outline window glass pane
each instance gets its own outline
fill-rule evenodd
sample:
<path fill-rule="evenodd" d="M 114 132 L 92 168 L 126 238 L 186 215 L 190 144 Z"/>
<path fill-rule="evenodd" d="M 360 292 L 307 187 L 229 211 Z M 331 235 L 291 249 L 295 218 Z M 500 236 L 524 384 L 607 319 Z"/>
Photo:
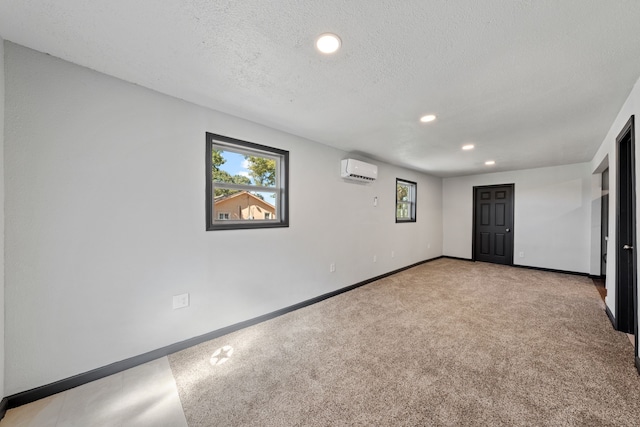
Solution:
<path fill-rule="evenodd" d="M 277 193 L 240 191 L 236 190 L 229 194 L 215 197 L 213 209 L 214 211 L 214 218 L 223 219 L 219 216 L 224 215 L 224 220 L 239 221 L 270 220 L 278 219 L 277 207 Z M 223 187 L 221 190 L 226 191 Z"/>
<path fill-rule="evenodd" d="M 398 182 L 397 187 L 397 201 L 409 201 L 411 192 L 410 190 L 410 186 L 406 184 Z"/>
<path fill-rule="evenodd" d="M 245 154 L 218 148 L 214 146 L 212 152 L 212 167 L 213 173 L 212 178 L 214 182 L 261 186 L 270 187 L 276 187 L 277 183 L 277 162 L 275 158 L 264 156 Z"/>
<path fill-rule="evenodd" d="M 416 183 L 398 179 L 396 181 L 396 222 L 416 222 Z"/>
<path fill-rule="evenodd" d="M 409 216 L 410 209 L 408 204 L 404 203 L 398 203 L 397 206 L 397 211 L 396 215 L 398 219 L 410 219 L 410 214 Z"/>

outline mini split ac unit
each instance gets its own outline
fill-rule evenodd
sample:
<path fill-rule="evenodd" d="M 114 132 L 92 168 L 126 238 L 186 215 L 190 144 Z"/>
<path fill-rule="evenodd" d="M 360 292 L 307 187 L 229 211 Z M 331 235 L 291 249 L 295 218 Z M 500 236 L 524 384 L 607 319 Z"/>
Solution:
<path fill-rule="evenodd" d="M 376 165 L 371 164 L 352 159 L 345 159 L 341 161 L 341 175 L 343 178 L 360 181 L 371 182 L 376 180 L 378 169 Z"/>

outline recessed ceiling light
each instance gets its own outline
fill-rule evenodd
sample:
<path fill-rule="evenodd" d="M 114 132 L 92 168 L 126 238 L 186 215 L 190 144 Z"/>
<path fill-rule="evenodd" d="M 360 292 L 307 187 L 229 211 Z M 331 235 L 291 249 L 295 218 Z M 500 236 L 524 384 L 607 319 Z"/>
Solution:
<path fill-rule="evenodd" d="M 426 115 L 421 117 L 420 120 L 421 122 L 425 123 L 434 121 L 436 118 L 436 116 L 432 114 L 428 115 Z"/>
<path fill-rule="evenodd" d="M 464 150 L 471 150 L 475 147 L 474 144 L 465 144 L 467 145 L 463 145 L 462 148 Z"/>
<path fill-rule="evenodd" d="M 341 39 L 337 35 L 330 33 L 326 33 L 319 36 L 316 41 L 316 46 L 319 51 L 326 54 L 330 54 L 336 52 L 341 46 Z"/>
<path fill-rule="evenodd" d="M 486 161 L 485 164 L 486 165 L 490 166 L 495 165 L 496 162 L 492 160 L 488 160 L 490 161 Z"/>

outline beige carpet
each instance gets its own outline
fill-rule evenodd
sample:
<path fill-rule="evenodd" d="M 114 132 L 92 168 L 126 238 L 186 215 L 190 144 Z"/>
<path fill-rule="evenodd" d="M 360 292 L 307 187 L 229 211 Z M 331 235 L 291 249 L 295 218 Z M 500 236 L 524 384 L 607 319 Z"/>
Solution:
<path fill-rule="evenodd" d="M 171 355 L 169 358 L 189 426 L 472 426 L 640 426 L 640 379 L 633 363 L 633 347 L 625 335 L 613 330 L 591 279 L 582 277 L 441 258 L 294 312 Z"/>

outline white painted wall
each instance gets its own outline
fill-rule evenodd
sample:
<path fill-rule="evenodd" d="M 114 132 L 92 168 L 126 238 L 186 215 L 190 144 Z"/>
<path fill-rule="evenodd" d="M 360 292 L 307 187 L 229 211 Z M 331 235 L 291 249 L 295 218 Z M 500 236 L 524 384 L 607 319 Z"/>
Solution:
<path fill-rule="evenodd" d="M 590 273 L 590 264 L 591 172 L 589 163 L 571 165 L 450 178 L 443 179 L 443 255 L 470 259 L 472 254 L 473 202 L 473 186 L 515 183 L 514 204 L 514 264 L 577 272 Z M 519 252 L 524 252 L 524 258 L 519 257 Z"/>
<path fill-rule="evenodd" d="M 4 390 L 5 366 L 5 342 L 4 338 L 5 324 L 5 310 L 4 295 L 5 291 L 4 282 L 4 191 L 4 133 L 5 111 L 5 85 L 4 62 L 4 41 L 0 37 L 0 400 L 5 396 Z"/>
<path fill-rule="evenodd" d="M 601 173 L 602 164 L 608 162 L 609 170 L 609 238 L 607 248 L 607 256 L 608 260 L 606 278 L 607 294 L 605 302 L 611 312 L 615 315 L 616 308 L 615 303 L 616 294 L 615 283 L 616 277 L 615 262 L 618 244 L 616 237 L 616 211 L 618 182 L 617 181 L 617 154 L 616 139 L 629 119 L 631 115 L 635 115 L 636 167 L 636 193 L 640 187 L 640 150 L 640 108 L 640 78 L 634 86 L 593 159 L 591 163 L 591 168 L 594 173 Z M 636 205 L 636 224 L 640 224 L 640 208 Z M 640 242 L 640 238 L 636 236 L 637 242 Z M 640 251 L 635 251 L 637 256 Z"/>
<path fill-rule="evenodd" d="M 601 266 L 601 228 L 602 214 L 601 210 L 602 196 L 602 177 L 601 173 L 591 175 L 591 196 L 590 233 L 590 266 L 589 273 L 594 276 L 600 276 L 603 272 Z"/>
<path fill-rule="evenodd" d="M 379 162 L 379 180 L 369 186 L 343 181 L 339 176 L 339 163 L 346 153 L 234 117 L 193 105 L 7 42 L 6 52 L 6 132 L 5 136 L 6 200 L 6 391 L 8 395 L 36 387 L 246 320 L 390 271 L 442 254 L 442 180 Z M 290 228 L 205 232 L 205 132 L 209 131 L 290 151 Z M 418 182 L 418 221 L 414 224 L 394 224 L 395 177 Z M 191 307 L 174 311 L 171 307 L 172 295 L 190 292 Z M 337 272 L 329 273 L 329 263 L 336 262 Z M 378 207 L 372 205 L 377 195 Z"/>

